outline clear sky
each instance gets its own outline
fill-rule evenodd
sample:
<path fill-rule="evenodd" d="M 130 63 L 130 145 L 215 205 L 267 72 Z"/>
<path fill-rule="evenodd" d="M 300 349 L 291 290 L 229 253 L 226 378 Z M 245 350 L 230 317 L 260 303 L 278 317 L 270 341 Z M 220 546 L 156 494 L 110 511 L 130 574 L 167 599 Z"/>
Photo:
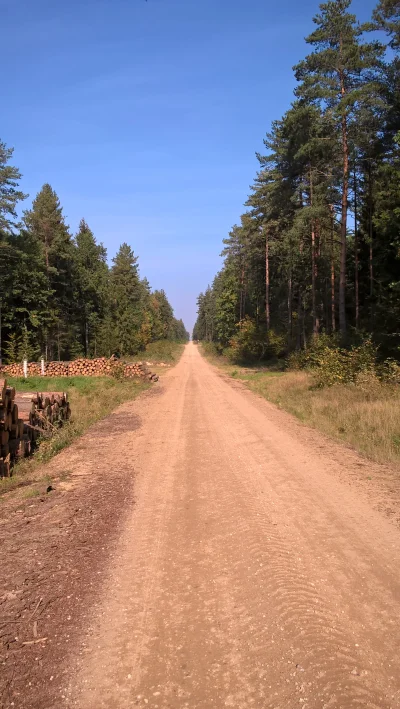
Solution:
<path fill-rule="evenodd" d="M 33 198 L 45 181 L 58 192 L 70 228 L 74 231 L 83 216 L 112 258 L 122 241 L 127 241 L 139 257 L 141 275 L 147 277 L 153 288 L 164 288 L 177 314 L 191 331 L 196 316 L 196 296 L 211 282 L 220 265 L 221 241 L 239 218 L 257 167 L 255 156 L 273 119 L 280 118 L 291 102 L 294 84 L 292 66 L 308 51 L 303 39 L 312 29 L 312 18 L 319 5 L 315 0 L 79 0 L 0 0 L 2 31 L 2 60 L 0 138 L 15 149 L 14 162 L 23 172 L 22 188 Z M 368 19 L 376 0 L 354 0 L 353 7 L 361 19 Z"/>

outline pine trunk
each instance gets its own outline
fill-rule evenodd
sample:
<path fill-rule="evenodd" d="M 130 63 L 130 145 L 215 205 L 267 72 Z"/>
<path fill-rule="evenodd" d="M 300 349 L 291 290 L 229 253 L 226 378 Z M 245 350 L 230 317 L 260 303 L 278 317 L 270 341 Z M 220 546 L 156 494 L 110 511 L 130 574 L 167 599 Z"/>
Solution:
<path fill-rule="evenodd" d="M 315 337 L 318 333 L 317 321 L 316 304 L 316 258 L 315 237 L 315 233 L 314 224 L 312 224 L 311 240 L 312 260 L 312 310 L 313 330 L 313 334 Z"/>
<path fill-rule="evenodd" d="M 85 353 L 86 357 L 89 357 L 89 330 L 88 321 L 86 317 L 85 322 Z"/>
<path fill-rule="evenodd" d="M 244 315 L 244 288 L 245 274 L 243 266 L 241 269 L 240 291 L 240 312 L 239 317 L 240 321 L 243 319 Z"/>
<path fill-rule="evenodd" d="M 268 230 L 266 230 L 265 251 L 266 276 L 266 319 L 267 333 L 270 329 L 270 284 L 269 261 L 269 235 Z"/>
<path fill-rule="evenodd" d="M 333 334 L 336 330 L 336 317 L 335 294 L 335 262 L 334 239 L 335 235 L 334 224 L 334 207 L 335 206 L 331 205 L 331 330 Z"/>
<path fill-rule="evenodd" d="M 373 196 L 372 173 L 371 164 L 369 163 L 368 173 L 369 179 L 369 192 L 368 196 L 369 206 L 369 272 L 370 300 L 371 326 L 373 328 L 374 316 L 373 298 L 374 292 L 374 279 L 373 256 Z"/>
<path fill-rule="evenodd" d="M 342 207 L 341 214 L 341 235 L 340 258 L 339 295 L 339 327 L 341 335 L 344 339 L 347 328 L 346 317 L 346 262 L 347 240 L 347 223 L 348 201 L 349 177 L 349 153 L 347 124 L 346 109 L 343 107 L 342 126 L 343 173 Z M 343 71 L 341 74 L 341 88 L 342 98 L 346 93 Z"/>
<path fill-rule="evenodd" d="M 355 262 L 355 325 L 357 331 L 359 328 L 359 262 L 358 239 L 358 206 L 357 183 L 356 166 L 354 166 L 354 217 L 355 225 L 354 230 L 355 238 L 354 244 Z"/>
<path fill-rule="evenodd" d="M 297 322 L 296 345 L 296 349 L 299 350 L 301 349 L 302 339 L 302 291 L 300 286 L 299 288 L 298 303 Z"/>
<path fill-rule="evenodd" d="M 292 278 L 291 271 L 290 273 L 288 283 L 288 340 L 289 350 L 292 346 L 293 330 L 293 316 L 292 311 L 293 307 Z"/>

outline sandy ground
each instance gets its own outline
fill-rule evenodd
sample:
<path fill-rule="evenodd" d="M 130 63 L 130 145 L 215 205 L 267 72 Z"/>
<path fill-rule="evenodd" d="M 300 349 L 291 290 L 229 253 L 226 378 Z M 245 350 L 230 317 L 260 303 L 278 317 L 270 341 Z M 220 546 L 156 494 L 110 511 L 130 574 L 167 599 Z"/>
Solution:
<path fill-rule="evenodd" d="M 65 451 L 51 463 L 57 469 L 69 463 L 71 482 L 58 485 L 43 524 L 43 503 L 35 502 L 32 523 L 16 527 L 15 519 L 25 518 L 28 510 L 10 511 L 6 528 L 19 550 L 30 542 L 32 551 L 21 575 L 7 581 L 6 592 L 15 596 L 4 601 L 9 622 L 15 616 L 31 640 L 33 618 L 38 618 L 37 636 L 45 641 L 21 646 L 21 632 L 14 644 L 8 627 L 3 661 L 5 682 L 2 706 L 35 709 L 66 707 L 89 709 L 163 708 L 310 709 L 361 707 L 380 709 L 400 707 L 400 588 L 399 479 L 396 471 L 368 463 L 354 452 L 326 439 L 218 372 L 189 343 L 180 362 L 149 395 L 126 405 L 80 440 L 86 453 L 83 468 L 78 451 Z M 68 538 L 54 534 L 54 517 L 62 530 L 69 525 L 77 497 L 85 511 Z M 42 548 L 38 528 L 45 535 L 53 528 L 55 555 Z M 47 572 L 32 579 L 34 551 Z M 44 611 L 36 610 L 36 598 L 53 598 Z M 31 580 L 29 597 L 20 592 L 27 575 Z M 14 555 L 14 568 L 21 567 L 21 550 Z M 57 576 L 55 569 L 61 565 L 64 576 Z"/>

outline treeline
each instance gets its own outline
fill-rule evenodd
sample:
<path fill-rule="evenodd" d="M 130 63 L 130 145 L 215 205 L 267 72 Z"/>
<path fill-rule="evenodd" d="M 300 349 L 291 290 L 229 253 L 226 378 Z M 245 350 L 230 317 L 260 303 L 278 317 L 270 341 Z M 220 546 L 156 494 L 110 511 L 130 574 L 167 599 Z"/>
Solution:
<path fill-rule="evenodd" d="M 44 355 L 47 360 L 69 360 L 81 356 L 133 355 L 144 349 L 149 342 L 163 339 L 188 340 L 188 334 L 182 321 L 175 318 L 172 308 L 163 289 L 152 291 L 146 279 L 140 278 L 137 258 L 127 243 L 122 244 L 112 262 L 111 269 L 107 263 L 107 252 L 103 245 L 98 243 L 87 223 L 82 219 L 77 233 L 72 235 L 65 221 L 59 199 L 50 185 L 45 184 L 34 200 L 31 209 L 24 212 L 22 224 L 17 223 L 17 205 L 27 197 L 19 189 L 20 171 L 9 163 L 13 151 L 0 142 L 0 357 L 10 362 L 26 359 L 32 360 Z"/>
<path fill-rule="evenodd" d="M 265 155 L 257 154 L 259 166 L 240 224 L 235 226 L 224 241 L 224 265 L 211 286 L 198 298 L 198 318 L 193 334 L 194 339 L 213 341 L 221 348 L 231 347 L 241 355 L 252 354 L 258 357 L 304 349 L 322 333 L 333 334 L 345 345 L 371 335 L 386 356 L 399 356 L 400 339 L 400 0 L 381 0 L 368 24 L 361 24 L 350 10 L 351 0 L 331 0 L 320 5 L 319 12 L 314 18 L 315 30 L 306 40 L 311 52 L 294 69 L 297 84 L 294 101 L 285 115 L 274 123 L 265 140 Z"/>

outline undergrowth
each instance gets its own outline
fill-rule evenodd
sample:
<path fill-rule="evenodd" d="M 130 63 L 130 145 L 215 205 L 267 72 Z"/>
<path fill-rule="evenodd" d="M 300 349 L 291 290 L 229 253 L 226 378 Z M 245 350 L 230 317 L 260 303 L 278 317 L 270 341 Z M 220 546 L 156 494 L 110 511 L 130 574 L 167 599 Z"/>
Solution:
<path fill-rule="evenodd" d="M 133 361 L 150 361 L 156 363 L 164 362 L 169 364 L 177 362 L 181 355 L 184 349 L 185 343 L 166 340 L 160 340 L 148 344 L 145 351 L 141 352 L 135 357 Z"/>

